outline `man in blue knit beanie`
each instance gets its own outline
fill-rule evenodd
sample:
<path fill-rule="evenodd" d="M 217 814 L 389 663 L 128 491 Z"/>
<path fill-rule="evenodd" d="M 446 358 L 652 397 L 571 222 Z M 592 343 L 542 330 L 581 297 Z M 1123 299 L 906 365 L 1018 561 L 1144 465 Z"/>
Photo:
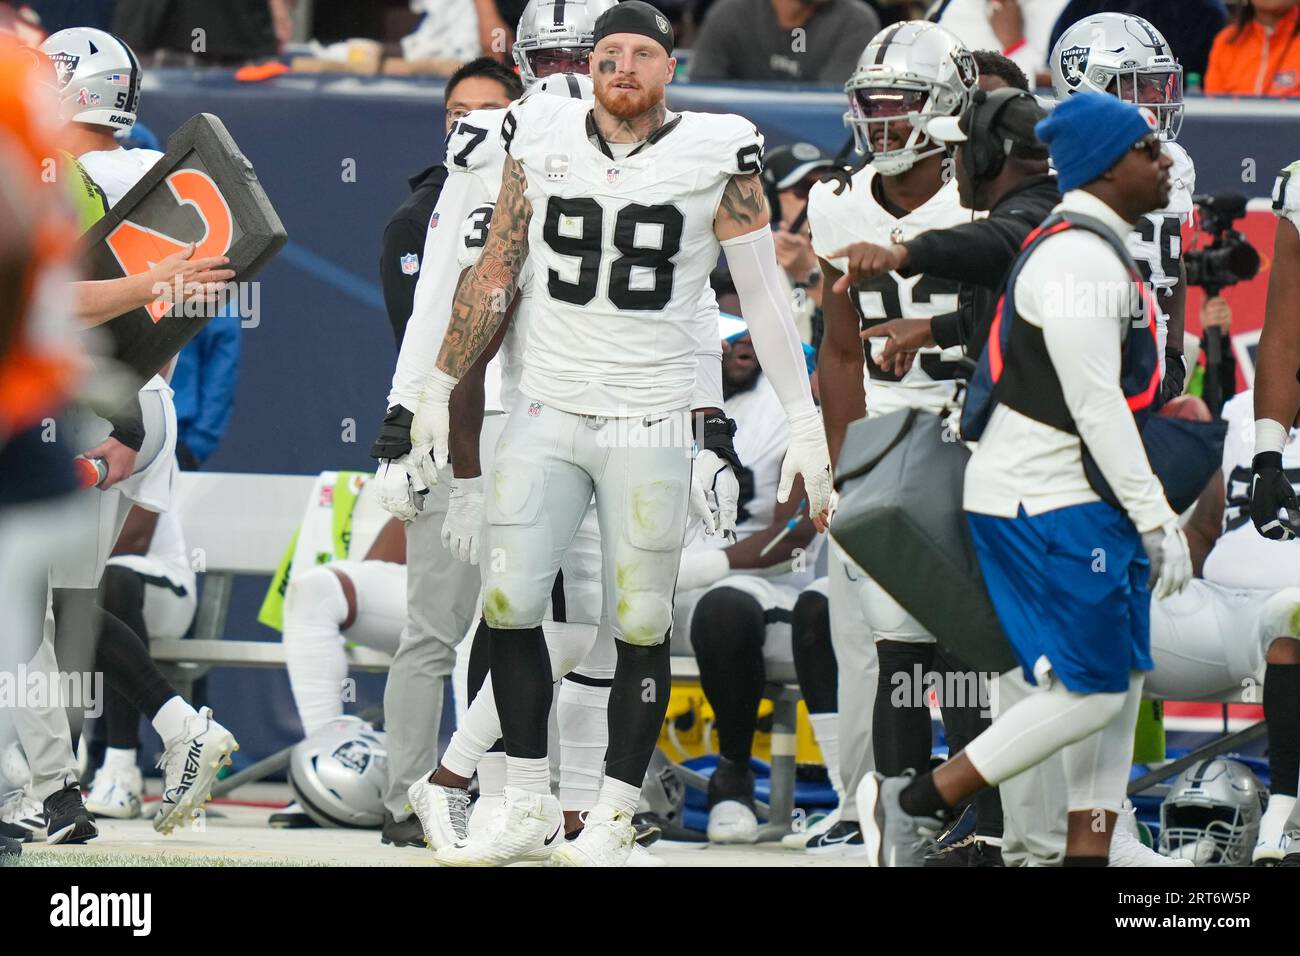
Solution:
<path fill-rule="evenodd" d="M 989 729 L 931 774 L 866 778 L 857 793 L 870 863 L 883 866 L 921 866 L 925 841 L 968 798 L 1061 753 L 1069 792 L 1065 865 L 1106 866 L 1112 834 L 1125 796 L 1144 672 L 1151 669 L 1149 620 L 1150 596 L 1163 597 L 1183 590 L 1192 574 L 1188 545 L 1145 452 L 1133 411 L 1150 403 L 1159 385 L 1149 304 L 1123 241 L 1136 219 L 1168 202 L 1170 158 L 1161 151 L 1154 114 L 1113 97 L 1078 93 L 1035 128 L 1058 169 L 1063 199 L 1014 266 L 984 354 L 995 386 L 991 412 L 965 474 L 964 506 L 987 589 L 1020 666 L 999 676 L 997 716 Z M 1132 372 L 1127 345 L 1143 334 L 1152 338 L 1138 367 L 1152 381 L 1138 396 L 1126 397 L 1120 370 Z M 1119 507 L 1102 498 L 1083 467 L 1085 448 Z"/>

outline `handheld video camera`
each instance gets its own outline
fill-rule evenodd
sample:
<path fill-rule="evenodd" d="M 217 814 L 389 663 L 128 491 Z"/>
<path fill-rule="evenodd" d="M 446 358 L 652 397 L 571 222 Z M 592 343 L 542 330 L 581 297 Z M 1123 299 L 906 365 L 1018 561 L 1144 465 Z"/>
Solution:
<path fill-rule="evenodd" d="M 1208 296 L 1216 296 L 1226 287 L 1254 278 L 1259 271 L 1260 259 L 1259 254 L 1242 233 L 1234 229 L 1233 225 L 1246 214 L 1246 198 L 1238 194 L 1194 195 L 1193 201 L 1199 213 L 1199 229 L 1213 238 L 1208 247 L 1186 252 L 1184 258 L 1188 285 L 1202 288 Z"/>

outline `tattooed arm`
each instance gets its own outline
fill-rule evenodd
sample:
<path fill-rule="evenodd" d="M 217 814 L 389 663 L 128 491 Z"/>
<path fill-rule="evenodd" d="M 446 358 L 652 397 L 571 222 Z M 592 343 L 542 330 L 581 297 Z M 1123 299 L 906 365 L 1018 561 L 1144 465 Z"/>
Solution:
<path fill-rule="evenodd" d="M 716 237 L 722 242 L 756 231 L 769 224 L 770 216 L 765 193 L 758 174 L 739 174 L 731 177 L 725 188 L 715 215 L 714 225 Z"/>
<path fill-rule="evenodd" d="M 507 157 L 502 182 L 482 256 L 461 281 L 453 301 L 450 319 L 437 360 L 437 369 L 454 379 L 462 378 L 505 322 L 528 252 L 528 231 L 532 208 L 525 195 L 527 180 L 521 165 L 515 159 Z"/>

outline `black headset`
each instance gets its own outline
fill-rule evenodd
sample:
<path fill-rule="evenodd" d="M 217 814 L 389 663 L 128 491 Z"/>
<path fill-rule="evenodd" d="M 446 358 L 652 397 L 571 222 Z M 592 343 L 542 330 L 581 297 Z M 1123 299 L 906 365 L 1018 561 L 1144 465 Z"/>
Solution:
<path fill-rule="evenodd" d="M 988 92 L 978 88 L 972 95 L 970 128 L 963 150 L 963 163 L 973 185 L 993 179 L 1000 173 L 1005 163 L 1007 152 L 1002 142 L 993 129 L 1001 113 L 1013 102 L 1020 99 L 1034 100 L 1033 95 L 1023 90 L 1007 87 Z"/>

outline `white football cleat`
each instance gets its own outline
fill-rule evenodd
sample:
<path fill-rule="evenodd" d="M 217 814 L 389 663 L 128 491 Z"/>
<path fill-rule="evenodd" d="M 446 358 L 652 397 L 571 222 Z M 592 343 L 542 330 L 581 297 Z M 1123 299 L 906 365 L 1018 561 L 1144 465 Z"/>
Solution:
<path fill-rule="evenodd" d="M 101 765 L 95 776 L 84 806 L 97 817 L 106 817 L 118 819 L 136 819 L 142 815 L 143 780 L 140 770 L 135 766 L 110 769 Z"/>
<path fill-rule="evenodd" d="M 164 771 L 161 804 L 152 822 L 155 830 L 165 835 L 189 821 L 210 797 L 212 786 L 222 766 L 231 764 L 230 754 L 240 748 L 232 734 L 213 719 L 211 708 L 204 707 L 194 716 L 186 720 L 184 734 L 169 743 L 157 766 Z"/>
<path fill-rule="evenodd" d="M 640 867 L 663 867 L 667 865 L 664 859 L 653 854 L 643 846 L 634 842 L 631 852 L 624 866 L 629 868 Z"/>
<path fill-rule="evenodd" d="M 1293 841 L 1288 837 L 1286 825 L 1287 816 L 1279 814 L 1270 814 L 1266 812 L 1261 821 L 1258 840 L 1252 852 L 1252 864 L 1263 866 L 1277 865 L 1292 851 Z M 1270 799 L 1277 800 L 1277 795 Z"/>
<path fill-rule="evenodd" d="M 426 776 L 421 776 L 408 789 L 408 806 L 417 816 L 424 832 L 426 846 L 435 851 L 465 840 L 467 836 L 470 796 L 467 790 L 445 787 L 431 783 Z"/>
<path fill-rule="evenodd" d="M 481 836 L 491 824 L 494 817 L 504 806 L 504 798 L 502 794 L 481 795 L 474 803 L 468 819 L 467 835 L 470 839 Z"/>
<path fill-rule="evenodd" d="M 631 822 L 631 815 L 603 804 L 598 804 L 584 817 L 584 828 L 578 837 L 559 846 L 550 856 L 547 866 L 592 867 L 626 867 L 635 845 L 635 831 Z"/>
<path fill-rule="evenodd" d="M 710 842 L 720 844 L 753 844 L 757 842 L 758 832 L 758 821 L 752 809 L 739 801 L 725 800 L 717 803 L 709 811 L 707 826 L 707 835 Z"/>
<path fill-rule="evenodd" d="M 1196 865 L 1193 859 L 1167 857 L 1146 846 L 1141 840 L 1138 831 L 1135 811 L 1129 804 L 1117 814 L 1116 827 L 1110 842 L 1108 867 L 1183 867 Z"/>
<path fill-rule="evenodd" d="M 552 794 L 541 794 L 506 786 L 503 796 L 503 805 L 482 833 L 442 848 L 435 853 L 435 861 L 446 866 L 503 866 L 528 860 L 538 853 L 560 844 L 564 839 L 563 817 L 558 800 Z"/>

